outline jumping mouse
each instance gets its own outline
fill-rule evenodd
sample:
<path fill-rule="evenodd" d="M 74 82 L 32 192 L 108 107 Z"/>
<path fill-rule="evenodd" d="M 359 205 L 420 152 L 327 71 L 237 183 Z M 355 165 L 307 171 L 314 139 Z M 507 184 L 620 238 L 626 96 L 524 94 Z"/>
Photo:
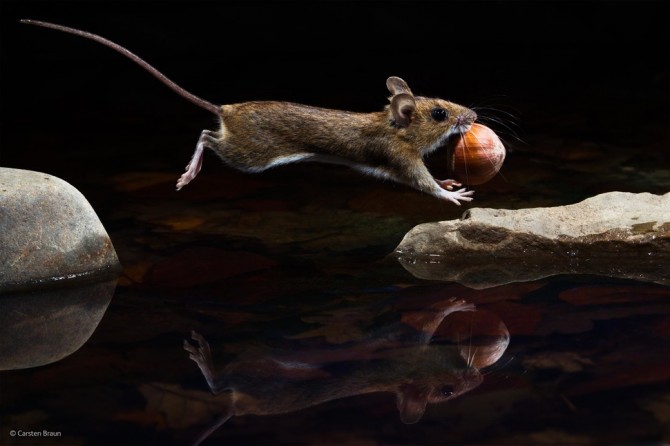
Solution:
<path fill-rule="evenodd" d="M 220 121 L 219 131 L 203 130 L 191 160 L 177 183 L 177 191 L 195 178 L 202 166 L 204 149 L 209 148 L 215 151 L 227 165 L 248 172 L 260 172 L 279 165 L 301 161 L 315 161 L 346 165 L 366 174 L 403 183 L 421 191 L 460 205 L 459 201 L 471 201 L 473 192 L 462 189 L 453 191 L 451 186 L 462 186 L 454 180 L 437 180 L 432 177 L 423 161 L 423 157 L 442 146 L 450 136 L 467 132 L 477 117 L 475 112 L 463 106 L 441 99 L 414 96 L 407 84 L 398 77 L 388 77 L 386 85 L 391 94 L 390 103 L 381 112 L 359 113 L 320 108 L 292 103 L 271 101 L 256 101 L 217 106 L 186 91 L 135 54 L 115 43 L 95 34 L 55 24 L 33 20 L 21 20 L 22 23 L 54 29 L 90 39 L 109 47 L 131 59 L 187 100 L 217 115 Z"/>

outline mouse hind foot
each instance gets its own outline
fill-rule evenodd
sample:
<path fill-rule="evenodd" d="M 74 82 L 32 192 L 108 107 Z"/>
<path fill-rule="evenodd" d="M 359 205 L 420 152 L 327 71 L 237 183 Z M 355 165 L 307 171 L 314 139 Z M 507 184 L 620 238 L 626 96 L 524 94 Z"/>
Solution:
<path fill-rule="evenodd" d="M 179 191 L 183 187 L 191 182 L 197 175 L 201 169 L 203 161 L 204 149 L 206 148 L 215 149 L 218 147 L 219 143 L 216 132 L 209 130 L 203 130 L 199 138 L 194 152 L 190 161 L 186 167 L 186 171 L 181 176 L 177 182 L 176 189 Z"/>
<path fill-rule="evenodd" d="M 224 391 L 227 387 L 218 383 L 215 377 L 215 374 L 211 351 L 209 344 L 202 335 L 192 330 L 191 334 L 191 338 L 196 345 L 195 345 L 188 340 L 184 340 L 183 348 L 189 353 L 189 358 L 197 364 L 201 371 L 210 389 L 214 394 L 218 394 Z"/>

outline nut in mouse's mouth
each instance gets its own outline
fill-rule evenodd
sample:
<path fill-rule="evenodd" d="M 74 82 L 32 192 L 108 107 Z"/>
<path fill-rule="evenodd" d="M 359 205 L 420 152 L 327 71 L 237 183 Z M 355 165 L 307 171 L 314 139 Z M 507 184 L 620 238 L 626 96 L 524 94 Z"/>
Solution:
<path fill-rule="evenodd" d="M 506 156 L 506 149 L 502 142 L 493 130 L 479 123 L 468 125 L 469 130 L 449 139 L 446 146 L 447 158 L 446 165 L 449 177 L 467 185 L 479 185 L 489 181 L 498 175 Z"/>
<path fill-rule="evenodd" d="M 467 124 L 462 124 L 455 127 L 455 131 L 453 135 L 458 135 L 462 136 L 466 133 L 470 131 L 472 129 L 473 123 L 465 123 Z"/>

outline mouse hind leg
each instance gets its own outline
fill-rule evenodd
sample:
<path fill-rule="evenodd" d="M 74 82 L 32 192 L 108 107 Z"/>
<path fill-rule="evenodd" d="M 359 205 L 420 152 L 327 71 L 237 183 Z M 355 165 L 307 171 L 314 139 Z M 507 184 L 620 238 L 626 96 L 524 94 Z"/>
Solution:
<path fill-rule="evenodd" d="M 205 147 L 216 150 L 219 144 L 216 132 L 209 130 L 203 130 L 197 142 L 196 148 L 190 161 L 186 168 L 186 172 L 179 178 L 176 189 L 179 190 L 183 187 L 191 182 L 197 175 L 200 171 L 202 166 L 204 151 Z"/>
<path fill-rule="evenodd" d="M 189 358 L 193 360 L 199 367 L 211 391 L 216 395 L 230 388 L 225 384 L 216 379 L 213 361 L 211 351 L 209 344 L 202 335 L 192 330 L 191 334 L 191 339 L 198 345 L 194 345 L 187 340 L 184 340 L 183 348 L 189 353 Z"/>

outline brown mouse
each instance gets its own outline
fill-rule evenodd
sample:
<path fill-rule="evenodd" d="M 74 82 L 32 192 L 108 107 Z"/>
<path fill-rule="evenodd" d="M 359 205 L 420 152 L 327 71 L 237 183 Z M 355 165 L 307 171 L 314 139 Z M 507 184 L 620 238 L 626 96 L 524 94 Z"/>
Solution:
<path fill-rule="evenodd" d="M 204 149 L 213 149 L 228 166 L 247 172 L 260 172 L 279 165 L 302 161 L 315 161 L 346 165 L 366 174 L 408 185 L 418 190 L 459 205 L 461 201 L 471 201 L 473 192 L 463 188 L 453 192 L 452 187 L 462 185 L 454 180 L 437 180 L 431 176 L 422 158 L 444 144 L 451 136 L 467 132 L 477 117 L 476 113 L 468 108 L 442 99 L 414 96 L 407 84 L 398 77 L 389 77 L 386 84 L 391 94 L 390 103 L 381 111 L 369 113 L 358 113 L 320 108 L 287 102 L 257 101 L 217 106 L 186 91 L 136 55 L 115 43 L 95 34 L 55 24 L 32 20 L 21 20 L 21 22 L 62 31 L 93 40 L 111 48 L 133 60 L 183 97 L 220 117 L 219 131 L 203 130 L 191 160 L 177 183 L 177 191 L 193 180 L 201 169 Z"/>

